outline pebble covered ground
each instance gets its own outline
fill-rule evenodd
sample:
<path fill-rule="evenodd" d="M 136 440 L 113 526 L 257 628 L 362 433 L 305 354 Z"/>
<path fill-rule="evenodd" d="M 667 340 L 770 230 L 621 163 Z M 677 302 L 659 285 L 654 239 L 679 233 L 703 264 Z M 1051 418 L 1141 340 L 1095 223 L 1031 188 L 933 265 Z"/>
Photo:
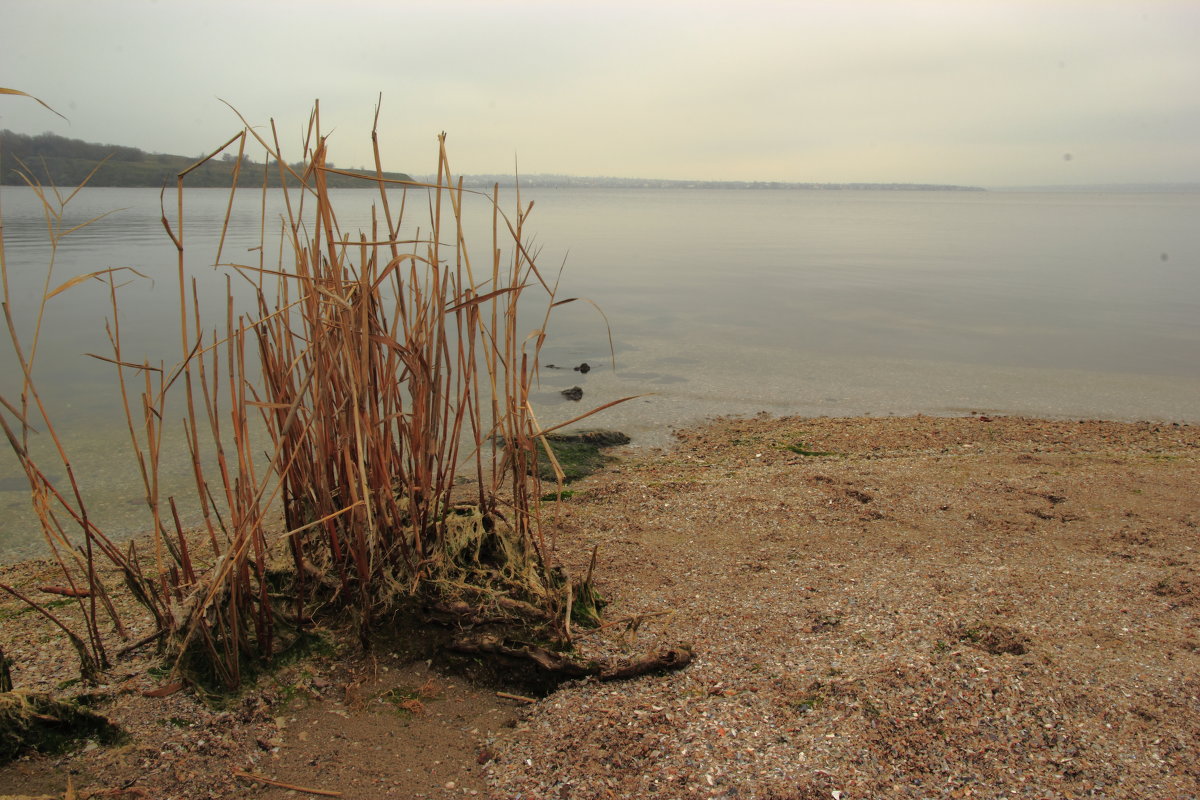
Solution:
<path fill-rule="evenodd" d="M 729 420 L 683 435 L 676 451 L 632 461 L 581 486 L 562 514 L 560 541 L 578 542 L 581 555 L 599 543 L 615 616 L 634 617 L 610 647 L 640 649 L 683 640 L 695 646 L 697 661 L 683 672 L 616 684 L 582 683 L 564 688 L 530 710 L 499 743 L 490 778 L 498 798 L 686 797 L 803 798 L 942 797 L 1195 797 L 1200 791 L 1200 539 L 1194 489 L 1200 476 L 1200 432 L 1194 427 L 975 418 L 958 419 Z"/>
<path fill-rule="evenodd" d="M 1158 423 L 1060 422 L 974 415 L 965 418 L 729 419 L 680 434 L 677 448 L 649 453 L 627 448 L 613 468 L 577 483 L 549 523 L 564 560 L 578 573 L 598 544 L 600 589 L 610 601 L 605 629 L 577 632 L 581 651 L 598 655 L 634 655 L 664 644 L 688 643 L 697 656 L 686 670 L 621 682 L 574 681 L 532 705 L 507 700 L 395 654 L 355 655 L 349 650 L 312 655 L 224 708 L 207 707 L 185 692 L 158 699 L 141 694 L 157 685 L 149 659 L 122 661 L 102 691 L 102 710 L 128 729 L 132 739 L 119 749 L 90 746 L 70 756 L 26 758 L 0 769 L 0 793 L 61 797 L 69 774 L 84 797 L 291 797 L 311 795 L 238 777 L 234 771 L 355 797 L 642 798 L 1104 797 L 1200 797 L 1200 514 L 1200 428 Z M 17 686 L 52 689 L 70 680 L 74 667 L 53 635 L 1 597 L 0 645 L 14 661 Z M 34 566 L 0 567 L 0 582 L 37 581 Z M 390 696 L 416 701 L 407 717 L 383 701 Z"/>

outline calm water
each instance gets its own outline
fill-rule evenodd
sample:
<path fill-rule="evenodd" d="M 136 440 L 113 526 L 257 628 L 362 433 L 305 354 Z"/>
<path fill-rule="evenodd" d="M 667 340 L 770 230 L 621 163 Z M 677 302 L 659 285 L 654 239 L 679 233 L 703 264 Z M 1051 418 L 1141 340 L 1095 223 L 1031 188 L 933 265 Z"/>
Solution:
<path fill-rule="evenodd" d="M 717 414 L 792 413 L 810 415 L 996 412 L 1047 416 L 1200 421 L 1200 194 L 960 193 L 537 189 L 523 193 L 536 204 L 530 221 L 542 268 L 552 275 L 565 262 L 559 297 L 583 296 L 603 307 L 612 326 L 617 359 L 613 370 L 603 318 L 583 302 L 561 307 L 552 324 L 542 363 L 571 366 L 588 361 L 591 373 L 545 369 L 539 417 L 546 425 L 622 395 L 654 393 L 598 416 L 596 423 L 629 431 L 644 447 L 666 444 L 671 430 Z M 54 298 L 43 326 L 36 376 L 102 528 L 116 536 L 146 527 L 111 368 L 81 354 L 112 355 L 103 329 L 110 312 L 106 288 L 92 281 Z M 93 189 L 78 195 L 67 209 L 73 222 L 120 210 L 63 240 L 57 256 L 54 286 L 84 272 L 126 265 L 146 274 L 121 290 L 126 359 L 175 362 L 179 349 L 174 249 L 162 230 L 157 190 Z M 19 323 L 30 331 L 48 257 L 44 225 L 30 192 L 5 186 L 1 198 L 11 291 Z M 6 448 L 0 456 L 0 563 L 33 551 L 40 543 L 15 457 Z M 189 270 L 211 279 L 210 298 L 224 296 L 223 278 L 210 272 L 227 193 L 200 189 L 188 198 Z M 258 200 L 248 195 L 234 210 L 235 228 L 221 259 L 258 264 Z M 346 229 L 369 223 L 371 192 L 346 191 L 340 217 Z M 0 353 L 0 394 L 15 400 L 20 384 L 7 346 Z M 481 204 L 471 218 L 478 259 L 487 248 L 490 218 Z M 164 471 L 168 486 L 186 487 L 185 458 L 175 457 Z M 582 404 L 563 400 L 558 391 L 577 384 L 585 390 Z M 283 210 L 272 196 L 270 214 Z"/>

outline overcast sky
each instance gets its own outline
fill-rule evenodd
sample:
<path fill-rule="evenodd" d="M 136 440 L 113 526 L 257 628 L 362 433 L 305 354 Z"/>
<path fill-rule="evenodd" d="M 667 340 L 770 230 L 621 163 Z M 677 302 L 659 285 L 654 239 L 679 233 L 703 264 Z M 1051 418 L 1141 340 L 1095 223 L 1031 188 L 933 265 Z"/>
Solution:
<path fill-rule="evenodd" d="M 0 85 L 33 93 L 70 119 L 69 124 L 25 98 L 0 97 L 0 127 L 190 155 L 215 148 L 241 127 L 224 98 L 257 126 L 274 118 L 286 140 L 296 144 L 314 98 L 319 98 L 335 164 L 352 167 L 370 162 L 369 129 L 377 96 L 382 91 L 381 139 L 387 168 L 420 174 L 434 171 L 437 132 L 448 131 L 452 167 L 463 174 L 520 172 L 688 179 L 919 182 L 987 185 L 1200 181 L 1200 3 L 1195 0 L 884 0 L 673 2 L 667 0 L 315 1 L 219 0 L 0 0 Z"/>

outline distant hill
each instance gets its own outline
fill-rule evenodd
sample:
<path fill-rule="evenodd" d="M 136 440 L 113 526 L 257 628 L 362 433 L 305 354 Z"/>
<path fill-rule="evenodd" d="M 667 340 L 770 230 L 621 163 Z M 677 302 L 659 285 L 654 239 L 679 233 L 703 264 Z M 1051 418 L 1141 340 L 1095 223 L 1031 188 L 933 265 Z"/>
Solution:
<path fill-rule="evenodd" d="M 0 134 L 0 185 L 19 185 L 24 183 L 17 171 L 20 159 L 40 183 L 66 187 L 79 185 L 102 159 L 109 158 L 98 170 L 88 185 L 99 187 L 158 187 L 175 184 L 177 174 L 197 161 L 198 157 L 146 153 L 140 149 L 116 145 L 96 144 L 45 133 L 33 136 L 2 130 Z M 226 187 L 231 186 L 236 157 L 230 155 L 211 160 L 188 175 L 186 185 L 190 187 Z M 268 165 L 243 158 L 238 184 L 243 187 L 262 187 L 265 168 L 270 186 L 279 186 L 279 169 L 275 163 Z M 363 188 L 371 185 L 351 177 L 329 173 L 328 186 L 342 188 Z M 384 177 L 396 180 L 413 180 L 405 173 L 384 173 Z"/>

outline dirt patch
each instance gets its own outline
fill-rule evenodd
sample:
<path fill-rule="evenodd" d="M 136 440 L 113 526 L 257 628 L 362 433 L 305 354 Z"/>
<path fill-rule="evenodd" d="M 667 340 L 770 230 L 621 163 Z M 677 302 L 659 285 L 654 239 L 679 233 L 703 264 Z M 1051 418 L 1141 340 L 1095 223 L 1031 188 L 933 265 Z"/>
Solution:
<path fill-rule="evenodd" d="M 335 692 L 295 697 L 283 710 L 269 771 L 271 777 L 286 783 L 341 791 L 345 798 L 438 797 L 449 795 L 488 796 L 483 766 L 490 758 L 490 743 L 507 726 L 512 726 L 518 701 L 506 700 L 452 675 L 435 672 L 424 662 L 398 664 L 386 658 L 360 661 L 353 670 L 340 671 L 326 679 L 335 687 Z M 269 788 L 258 795 L 265 798 L 295 797 L 284 788 Z"/>
<path fill-rule="evenodd" d="M 140 661 L 121 684 L 103 686 L 93 694 L 98 708 L 127 734 L 124 745 L 100 748 L 94 740 L 66 755 L 29 755 L 0 769 L 0 794 L 61 794 L 69 775 L 83 795 L 136 787 L 156 797 L 296 797 L 295 787 L 340 792 L 343 798 L 445 797 L 448 785 L 469 796 L 487 794 L 482 755 L 505 727 L 512 724 L 519 701 L 498 697 L 494 690 L 437 670 L 411 653 L 361 653 L 347 634 L 336 652 L 315 653 L 264 676 L 237 696 L 204 699 L 183 691 L 159 698 L 145 696 L 163 682 L 153 661 Z"/>

